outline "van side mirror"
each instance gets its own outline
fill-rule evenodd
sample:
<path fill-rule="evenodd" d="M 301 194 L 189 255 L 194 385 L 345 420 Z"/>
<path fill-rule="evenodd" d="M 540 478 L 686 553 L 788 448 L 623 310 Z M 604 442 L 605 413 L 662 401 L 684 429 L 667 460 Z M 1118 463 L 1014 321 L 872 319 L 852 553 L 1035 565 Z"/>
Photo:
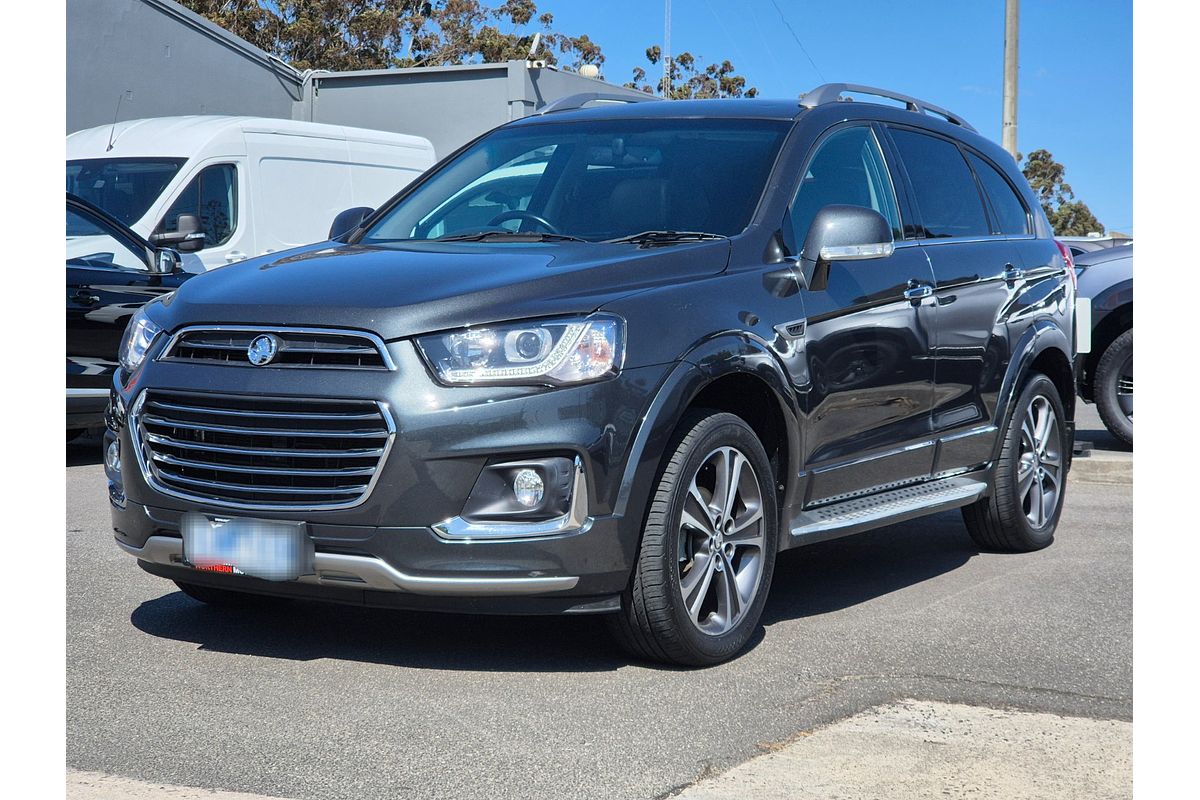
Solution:
<path fill-rule="evenodd" d="M 152 264 L 151 270 L 154 274 L 165 275 L 172 274 L 181 269 L 181 258 L 178 252 L 169 248 L 162 248 L 156 251 Z"/>
<path fill-rule="evenodd" d="M 360 227 L 361 223 L 375 211 L 368 207 L 355 207 L 343 211 L 336 215 L 330 227 L 328 239 L 336 239 Z"/>
<path fill-rule="evenodd" d="M 801 267 L 807 289 L 818 291 L 827 288 L 830 262 L 840 260 L 863 260 L 889 257 L 895 249 L 891 226 L 883 216 L 874 210 L 860 206 L 832 204 L 824 207 L 815 215 L 806 237 L 800 256 Z"/>
<path fill-rule="evenodd" d="M 169 246 L 181 252 L 194 252 L 203 248 L 205 241 L 205 234 L 201 229 L 199 217 L 192 214 L 180 214 L 177 220 L 176 230 L 159 232 L 151 235 L 150 242 L 157 246 Z"/>

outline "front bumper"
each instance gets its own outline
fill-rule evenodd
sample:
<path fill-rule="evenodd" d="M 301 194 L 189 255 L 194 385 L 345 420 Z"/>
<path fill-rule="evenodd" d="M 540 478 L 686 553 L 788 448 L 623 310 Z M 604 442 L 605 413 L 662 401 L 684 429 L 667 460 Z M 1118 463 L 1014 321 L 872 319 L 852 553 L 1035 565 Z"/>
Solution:
<path fill-rule="evenodd" d="M 640 463 L 633 451 L 635 436 L 667 371 L 666 365 L 627 370 L 614 379 L 590 385 L 554 389 L 441 387 L 433 381 L 408 341 L 389 345 L 397 371 L 305 374 L 298 371 L 148 362 L 132 387 L 115 386 L 114 406 L 131 409 L 143 389 L 378 400 L 388 406 L 396 424 L 395 440 L 369 496 L 353 509 L 269 512 L 228 508 L 167 495 L 148 485 L 136 463 L 129 425 L 115 414 L 105 441 L 119 440 L 124 469 L 109 486 L 116 543 L 150 571 L 168 578 L 248 591 L 382 605 L 452 610 L 556 613 L 612 609 L 631 572 L 640 536 L 641 514 L 621 515 L 617 501 L 630 464 Z M 580 469 L 575 497 L 583 496 L 583 509 L 573 507 L 568 526 L 507 537 L 465 536 L 450 523 L 459 518 L 480 473 L 490 463 L 552 453 L 573 455 Z M 217 517 L 253 517 L 304 522 L 317 557 L 312 574 L 284 583 L 193 570 L 183 562 L 180 517 L 188 512 Z"/>

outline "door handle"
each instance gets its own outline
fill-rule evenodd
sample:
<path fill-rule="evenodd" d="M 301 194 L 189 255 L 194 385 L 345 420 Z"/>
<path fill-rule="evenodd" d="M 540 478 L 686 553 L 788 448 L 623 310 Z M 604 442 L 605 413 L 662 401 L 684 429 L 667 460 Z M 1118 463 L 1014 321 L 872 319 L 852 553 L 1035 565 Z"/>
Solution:
<path fill-rule="evenodd" d="M 72 295 L 72 300 L 81 305 L 94 305 L 100 302 L 100 297 L 91 293 L 81 288 Z"/>
<path fill-rule="evenodd" d="M 231 251 L 226 254 L 225 259 L 227 263 L 234 263 L 245 259 L 248 257 L 245 253 L 238 251 Z"/>
<path fill-rule="evenodd" d="M 1020 280 L 1023 280 L 1025 276 L 1025 271 L 1022 269 L 1014 267 L 1011 263 L 1005 265 L 1005 268 L 1002 274 L 1003 279 L 1008 283 L 1012 284 Z"/>
<path fill-rule="evenodd" d="M 904 298 L 915 303 L 919 303 L 924 299 L 932 296 L 934 289 L 931 284 L 914 279 L 912 279 L 903 293 Z"/>

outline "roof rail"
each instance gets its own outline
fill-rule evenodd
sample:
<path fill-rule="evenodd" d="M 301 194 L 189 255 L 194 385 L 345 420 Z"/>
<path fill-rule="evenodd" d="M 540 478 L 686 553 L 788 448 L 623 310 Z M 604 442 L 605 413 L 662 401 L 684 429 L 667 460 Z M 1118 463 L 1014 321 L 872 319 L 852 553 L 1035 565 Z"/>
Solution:
<path fill-rule="evenodd" d="M 978 132 L 960 116 L 933 104 L 896 92 L 857 84 L 837 83 L 826 83 L 801 96 L 801 105 L 810 108 L 844 100 L 842 95 L 846 93 L 864 94 L 885 98 L 904 103 L 907 110 L 941 117 L 949 122 L 974 132 Z"/>
<path fill-rule="evenodd" d="M 562 111 L 580 109 L 590 102 L 613 102 L 634 103 L 659 100 L 661 98 L 642 92 L 638 92 L 642 97 L 632 94 L 609 92 L 587 92 L 569 95 L 555 100 L 534 113 L 541 115 Z"/>

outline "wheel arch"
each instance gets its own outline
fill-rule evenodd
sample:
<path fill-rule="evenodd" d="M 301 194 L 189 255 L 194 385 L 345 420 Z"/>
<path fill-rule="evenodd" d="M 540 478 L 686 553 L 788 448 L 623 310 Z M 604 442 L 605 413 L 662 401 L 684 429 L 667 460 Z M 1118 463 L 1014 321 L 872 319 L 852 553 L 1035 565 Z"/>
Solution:
<path fill-rule="evenodd" d="M 1072 348 L 1068 336 L 1055 324 L 1047 320 L 1041 320 L 1030 326 L 1016 343 L 1002 386 L 995 419 L 1000 422 L 992 457 L 993 462 L 999 458 L 1004 439 L 1003 433 L 1007 428 L 1016 400 L 1032 373 L 1043 373 L 1056 385 L 1068 420 L 1074 420 L 1075 400 L 1075 382 L 1071 359 Z"/>
<path fill-rule="evenodd" d="M 1095 326 L 1092 333 L 1091 351 L 1084 357 L 1083 372 L 1080 382 L 1080 393 L 1086 400 L 1094 401 L 1094 376 L 1105 350 L 1122 334 L 1133 327 L 1133 302 L 1131 298 L 1126 302 L 1113 308 Z"/>

